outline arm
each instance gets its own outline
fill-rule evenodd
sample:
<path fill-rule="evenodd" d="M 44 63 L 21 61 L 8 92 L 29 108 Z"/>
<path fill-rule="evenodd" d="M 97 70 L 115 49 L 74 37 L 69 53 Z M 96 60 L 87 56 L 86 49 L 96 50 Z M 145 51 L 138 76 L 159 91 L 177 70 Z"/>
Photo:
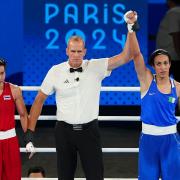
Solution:
<path fill-rule="evenodd" d="M 146 74 L 148 70 L 147 69 L 145 65 L 144 59 L 140 50 L 136 35 L 136 33 L 134 32 L 130 34 L 131 45 L 131 49 L 133 57 L 135 67 L 138 77 L 139 81 L 142 82 L 146 80 Z"/>
<path fill-rule="evenodd" d="M 39 91 L 32 106 L 30 111 L 28 127 L 27 131 L 25 135 L 26 147 L 26 151 L 30 153 L 29 158 L 30 159 L 36 151 L 33 144 L 33 136 L 35 129 L 36 124 L 40 114 L 41 114 L 42 109 L 45 99 L 46 101 L 47 95 L 48 94 L 50 94 L 51 91 L 53 91 L 53 87 L 52 84 L 53 80 L 53 76 L 51 76 L 51 72 L 53 71 L 49 71 L 44 80 L 41 86 L 41 89 L 45 89 Z M 44 91 L 45 90 L 45 91 L 47 94 L 43 93 Z"/>
<path fill-rule="evenodd" d="M 130 36 L 131 42 L 131 46 L 133 54 L 133 58 L 136 72 L 137 72 L 137 75 L 140 83 L 141 91 L 142 92 L 146 92 L 149 87 L 153 78 L 152 74 L 149 69 L 147 69 L 145 64 L 143 56 L 140 50 L 138 42 L 136 36 L 135 32 L 133 32 L 133 34 L 132 32 Z"/>
<path fill-rule="evenodd" d="M 125 46 L 122 52 L 119 54 L 110 58 L 109 57 L 108 64 L 108 70 L 112 70 L 120 66 L 129 62 L 132 58 L 129 46 L 130 42 L 129 44 L 129 36 L 130 32 L 129 34 L 128 32 L 126 41 Z"/>
<path fill-rule="evenodd" d="M 25 106 L 21 90 L 18 86 L 11 85 L 12 95 L 13 95 L 16 106 L 16 108 L 20 116 L 20 120 L 23 131 L 25 132 L 27 131 L 28 117 L 27 111 Z"/>
<path fill-rule="evenodd" d="M 139 44 L 136 35 L 136 33 L 131 31 L 131 33 L 129 33 L 129 41 L 131 42 L 130 45 L 130 50 L 133 57 L 135 68 L 139 81 L 140 81 L 141 91 L 142 92 L 146 91 L 148 89 L 151 82 L 153 78 L 153 77 L 149 69 L 147 69 L 145 64 L 144 59 L 140 50 Z M 135 23 L 135 18 L 137 21 L 137 13 L 133 11 L 128 12 L 130 13 L 126 13 L 127 23 L 127 24 L 131 24 L 130 25 Z"/>
<path fill-rule="evenodd" d="M 30 153 L 29 158 L 30 159 L 36 151 L 33 144 L 33 132 L 35 131 L 35 127 L 39 116 L 41 113 L 44 102 L 47 97 L 47 95 L 46 95 L 41 91 L 39 91 L 32 106 L 30 111 L 28 127 L 27 131 L 25 135 L 26 147 L 26 151 Z"/>
<path fill-rule="evenodd" d="M 41 114 L 42 109 L 44 102 L 47 97 L 48 96 L 41 91 L 39 91 L 32 106 L 30 111 L 29 120 L 28 129 L 31 129 L 29 130 L 34 131 L 35 129 L 36 124 L 40 114 Z"/>

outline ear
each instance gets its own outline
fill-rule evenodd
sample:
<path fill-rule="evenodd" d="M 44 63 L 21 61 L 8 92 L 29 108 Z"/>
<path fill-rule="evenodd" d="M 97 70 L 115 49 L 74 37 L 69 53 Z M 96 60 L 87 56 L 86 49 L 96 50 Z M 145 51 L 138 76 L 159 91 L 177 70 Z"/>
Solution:
<path fill-rule="evenodd" d="M 84 57 L 86 55 L 87 49 L 85 47 L 84 52 Z"/>
<path fill-rule="evenodd" d="M 69 55 L 68 50 L 68 48 L 66 48 L 66 55 L 68 56 Z"/>

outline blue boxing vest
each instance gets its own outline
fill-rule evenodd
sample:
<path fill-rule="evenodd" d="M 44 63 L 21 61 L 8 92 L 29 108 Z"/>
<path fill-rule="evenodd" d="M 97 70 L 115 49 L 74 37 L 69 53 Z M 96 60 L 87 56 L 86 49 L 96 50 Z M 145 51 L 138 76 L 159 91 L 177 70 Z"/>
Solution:
<path fill-rule="evenodd" d="M 174 80 L 171 78 L 170 77 L 171 87 L 171 93 L 169 94 L 164 94 L 159 91 L 156 82 L 155 77 L 154 77 L 148 90 L 144 97 L 141 98 L 141 121 L 147 124 L 158 126 L 162 127 L 169 126 L 177 124 L 177 119 L 175 116 L 175 109 L 178 99 L 176 92 L 176 88 L 174 84 Z"/>

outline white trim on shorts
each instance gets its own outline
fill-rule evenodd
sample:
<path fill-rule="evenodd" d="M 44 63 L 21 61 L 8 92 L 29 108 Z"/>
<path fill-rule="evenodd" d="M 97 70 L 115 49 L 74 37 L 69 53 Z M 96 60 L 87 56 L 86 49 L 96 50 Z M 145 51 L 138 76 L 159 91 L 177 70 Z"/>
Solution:
<path fill-rule="evenodd" d="M 14 137 L 16 136 L 15 128 L 5 131 L 0 131 L 0 140 L 2 140 Z"/>
<path fill-rule="evenodd" d="M 164 135 L 173 134 L 177 132 L 177 128 L 176 125 L 162 127 L 148 124 L 146 124 L 142 122 L 142 133 L 152 135 Z"/>

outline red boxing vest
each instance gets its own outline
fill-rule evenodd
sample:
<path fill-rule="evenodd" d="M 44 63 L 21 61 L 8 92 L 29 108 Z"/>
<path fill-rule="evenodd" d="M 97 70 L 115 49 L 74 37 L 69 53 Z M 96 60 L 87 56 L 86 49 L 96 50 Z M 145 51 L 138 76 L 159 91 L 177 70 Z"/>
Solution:
<path fill-rule="evenodd" d="M 4 88 L 2 94 L 0 96 L 0 131 L 5 131 L 11 129 L 15 127 L 15 121 L 14 117 L 15 113 L 15 102 L 13 97 L 12 94 L 10 87 L 10 84 L 6 82 L 4 84 Z"/>

